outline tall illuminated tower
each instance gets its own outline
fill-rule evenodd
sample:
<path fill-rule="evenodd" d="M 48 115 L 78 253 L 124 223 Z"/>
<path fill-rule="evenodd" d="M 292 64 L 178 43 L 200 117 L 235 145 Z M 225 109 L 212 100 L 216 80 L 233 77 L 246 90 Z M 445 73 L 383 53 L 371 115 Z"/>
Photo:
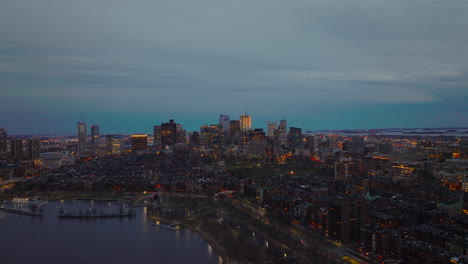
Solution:
<path fill-rule="evenodd" d="M 246 115 L 241 115 L 240 118 L 240 125 L 241 133 L 246 133 L 251 130 L 252 122 L 251 116 L 247 115 L 247 113 L 244 114 Z"/>
<path fill-rule="evenodd" d="M 167 146 L 171 146 L 177 143 L 177 125 L 172 119 L 167 123 L 162 123 L 161 126 L 161 144 L 164 146 L 169 145 Z"/>
<path fill-rule="evenodd" d="M 93 150 L 97 149 L 99 145 L 99 125 L 94 125 L 92 126 L 91 127 L 91 146 Z"/>
<path fill-rule="evenodd" d="M 81 121 L 78 122 L 78 153 L 79 153 L 83 152 L 86 148 L 86 123 L 81 120 Z"/>
<path fill-rule="evenodd" d="M 124 139 L 122 136 L 108 135 L 106 137 L 106 145 L 107 153 L 111 155 L 119 154 L 123 153 L 124 149 Z"/>

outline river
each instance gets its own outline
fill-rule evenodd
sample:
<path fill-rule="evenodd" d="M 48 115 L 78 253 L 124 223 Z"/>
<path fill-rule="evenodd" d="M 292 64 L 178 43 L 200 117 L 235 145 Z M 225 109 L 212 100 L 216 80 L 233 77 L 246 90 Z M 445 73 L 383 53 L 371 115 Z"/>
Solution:
<path fill-rule="evenodd" d="M 70 264 L 95 263 L 159 263 L 163 264 L 178 263 L 197 263 L 210 264 L 221 263 L 221 259 L 207 243 L 198 235 L 186 229 L 175 231 L 154 226 L 146 216 L 146 208 L 136 208 L 136 216 L 131 218 L 74 219 L 61 219 L 56 216 L 62 208 L 66 211 L 94 209 L 109 212 L 115 212 L 121 204 L 105 202 L 77 201 L 63 202 L 50 202 L 43 210 L 44 216 L 38 217 L 21 215 L 0 211 L 0 264 L 29 263 Z"/>

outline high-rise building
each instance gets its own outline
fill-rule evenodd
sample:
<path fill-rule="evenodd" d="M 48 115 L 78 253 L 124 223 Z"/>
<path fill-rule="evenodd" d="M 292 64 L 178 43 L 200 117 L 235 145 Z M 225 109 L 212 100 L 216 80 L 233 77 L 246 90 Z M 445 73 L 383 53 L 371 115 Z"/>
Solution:
<path fill-rule="evenodd" d="M 287 132 L 288 134 L 287 125 L 287 121 L 283 119 L 283 120 L 280 121 L 277 132 L 277 139 L 278 143 L 280 146 L 284 146 L 287 145 Z"/>
<path fill-rule="evenodd" d="M 131 135 L 131 139 L 132 151 L 142 150 L 147 148 L 147 135 L 139 134 L 133 134 L 135 135 Z"/>
<path fill-rule="evenodd" d="M 221 128 L 224 135 L 225 135 L 229 134 L 230 130 L 230 116 L 228 115 L 220 114 L 219 121 L 220 128 Z"/>
<path fill-rule="evenodd" d="M 251 130 L 252 122 L 251 116 L 250 116 L 246 114 L 240 116 L 240 129 L 242 134 L 246 133 Z"/>
<path fill-rule="evenodd" d="M 293 147 L 297 147 L 301 146 L 302 142 L 302 128 L 290 127 L 288 135 L 288 144 Z"/>
<path fill-rule="evenodd" d="M 176 124 L 176 143 L 186 143 L 187 141 L 187 134 L 186 130 L 184 130 L 181 124 Z"/>
<path fill-rule="evenodd" d="M 91 146 L 93 150 L 97 149 L 99 146 L 99 135 L 100 137 L 99 130 L 99 125 L 95 125 L 91 126 Z"/>
<path fill-rule="evenodd" d="M 288 133 L 287 126 L 287 120 L 283 120 L 285 119 L 281 120 L 279 125 L 278 128 L 279 132 L 282 133 L 286 134 Z"/>
<path fill-rule="evenodd" d="M 177 125 L 172 119 L 167 123 L 162 123 L 161 126 L 161 144 L 164 146 L 169 145 L 169 146 L 173 145 L 178 142 L 177 141 Z"/>
<path fill-rule="evenodd" d="M 157 146 L 161 146 L 162 131 L 161 126 L 154 126 L 154 145 Z"/>
<path fill-rule="evenodd" d="M 250 140 L 265 140 L 265 133 L 263 129 L 259 128 L 257 129 L 253 129 L 255 130 L 250 131 Z"/>
<path fill-rule="evenodd" d="M 195 131 L 191 134 L 190 139 L 190 143 L 193 145 L 200 145 L 200 133 L 196 131 Z"/>
<path fill-rule="evenodd" d="M 17 162 L 23 159 L 23 140 L 14 138 L 16 139 L 12 139 L 11 142 L 10 150 L 12 161 L 13 159 L 16 163 Z"/>
<path fill-rule="evenodd" d="M 236 145 L 240 145 L 241 143 L 241 136 L 240 121 L 238 120 L 231 120 L 230 123 L 230 134 L 229 139 L 230 137 L 230 143 Z"/>
<path fill-rule="evenodd" d="M 79 121 L 78 124 L 78 153 L 79 153 L 83 152 L 86 148 L 86 123 L 82 121 Z"/>
<path fill-rule="evenodd" d="M 274 131 L 275 131 L 277 126 L 277 122 L 275 121 L 271 122 L 270 120 L 267 124 L 267 136 L 269 137 L 273 137 L 274 135 Z"/>
<path fill-rule="evenodd" d="M 211 144 L 217 146 L 218 146 L 222 145 L 223 141 L 223 135 L 222 130 L 220 127 L 220 125 L 210 125 L 211 140 Z"/>
<path fill-rule="evenodd" d="M 106 137 L 106 145 L 107 153 L 111 155 L 117 154 L 121 154 L 123 152 L 124 140 L 122 136 L 108 135 Z"/>
<path fill-rule="evenodd" d="M 6 129 L 2 128 L 0 128 L 0 153 L 5 152 L 7 152 L 7 133 Z"/>
<path fill-rule="evenodd" d="M 207 125 L 202 125 L 200 128 L 200 137 L 204 145 L 208 145 L 207 146 L 212 144 L 211 134 L 211 130 L 209 126 Z"/>
<path fill-rule="evenodd" d="M 30 160 L 34 160 L 39 159 L 40 148 L 40 144 L 39 139 L 35 138 L 31 138 L 33 139 L 29 139 L 27 145 L 28 155 L 28 159 Z"/>

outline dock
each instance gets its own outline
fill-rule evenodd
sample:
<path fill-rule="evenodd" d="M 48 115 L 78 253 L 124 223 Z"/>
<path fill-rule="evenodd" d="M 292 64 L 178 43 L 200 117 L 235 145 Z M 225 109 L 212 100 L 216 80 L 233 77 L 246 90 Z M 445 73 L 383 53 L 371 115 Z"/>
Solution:
<path fill-rule="evenodd" d="M 28 210 L 24 210 L 9 208 L 0 208 L 1 212 L 2 211 L 8 212 L 21 215 L 36 216 L 44 216 L 44 214 L 40 213 L 34 213 Z"/>

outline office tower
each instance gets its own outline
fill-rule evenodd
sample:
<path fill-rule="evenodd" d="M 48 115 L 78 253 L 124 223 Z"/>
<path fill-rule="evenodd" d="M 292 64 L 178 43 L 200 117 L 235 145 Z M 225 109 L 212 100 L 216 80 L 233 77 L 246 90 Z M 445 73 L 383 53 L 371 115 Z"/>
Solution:
<path fill-rule="evenodd" d="M 7 150 L 7 133 L 6 129 L 2 128 L 0 128 L 0 153 L 8 151 Z"/>
<path fill-rule="evenodd" d="M 288 133 L 287 126 L 287 120 L 283 120 L 285 119 L 281 120 L 280 121 L 280 125 L 279 123 L 278 130 L 282 133 L 288 134 L 286 133 Z"/>
<path fill-rule="evenodd" d="M 236 145 L 240 145 L 241 141 L 241 137 L 240 122 L 239 120 L 231 120 L 230 123 L 230 143 Z"/>
<path fill-rule="evenodd" d="M 202 141 L 204 145 L 210 145 L 212 144 L 211 135 L 211 130 L 209 126 L 207 125 L 202 125 L 200 128 L 200 135 L 201 141 Z"/>
<path fill-rule="evenodd" d="M 99 125 L 94 125 L 92 126 L 91 127 L 91 148 L 94 150 L 98 148 L 99 146 Z"/>
<path fill-rule="evenodd" d="M 165 146 L 169 145 L 170 146 L 174 145 L 177 141 L 177 124 L 172 119 L 167 123 L 162 123 L 161 126 L 161 143 L 164 147 Z"/>
<path fill-rule="evenodd" d="M 157 146 L 161 146 L 162 130 L 161 126 L 154 126 L 154 145 Z"/>
<path fill-rule="evenodd" d="M 228 115 L 220 114 L 219 120 L 219 124 L 221 128 L 224 135 L 225 135 L 229 134 L 230 130 L 230 116 Z"/>
<path fill-rule="evenodd" d="M 220 125 L 210 125 L 210 132 L 211 144 L 217 146 L 218 146 L 222 145 L 223 141 L 223 135 L 222 130 L 220 127 Z"/>
<path fill-rule="evenodd" d="M 265 137 L 265 133 L 263 129 L 259 128 L 260 129 L 255 129 L 251 131 L 250 130 L 249 136 L 250 134 L 250 140 L 265 140 L 266 136 Z"/>
<path fill-rule="evenodd" d="M 302 128 L 290 127 L 287 139 L 288 139 L 288 144 L 293 147 L 298 147 L 302 145 Z"/>
<path fill-rule="evenodd" d="M 131 139 L 132 151 L 147 149 L 147 135 L 139 134 L 133 134 L 135 135 L 131 135 Z"/>
<path fill-rule="evenodd" d="M 252 122 L 251 116 L 249 116 L 246 114 L 240 116 L 240 129 L 243 134 L 251 130 Z"/>
<path fill-rule="evenodd" d="M 108 154 L 112 155 L 116 154 L 120 154 L 123 152 L 124 146 L 124 140 L 122 136 L 107 135 L 106 138 L 106 149 Z"/>
<path fill-rule="evenodd" d="M 11 140 L 11 144 L 10 151 L 12 160 L 16 161 L 17 162 L 23 159 L 23 140 L 19 139 L 13 139 Z"/>
<path fill-rule="evenodd" d="M 40 147 L 40 143 L 38 139 L 34 138 L 35 139 L 29 139 L 27 144 L 28 154 L 28 159 L 30 160 L 34 160 L 39 159 Z"/>
<path fill-rule="evenodd" d="M 283 119 L 284 120 L 281 120 L 279 125 L 278 127 L 277 136 L 278 144 L 281 146 L 283 146 L 287 145 L 287 121 Z"/>
<path fill-rule="evenodd" d="M 78 124 L 78 153 L 79 153 L 83 152 L 86 148 L 86 123 L 82 121 L 79 121 Z"/>
<path fill-rule="evenodd" d="M 200 133 L 196 131 L 195 131 L 191 134 L 190 139 L 190 143 L 193 145 L 200 145 Z"/>
<path fill-rule="evenodd" d="M 187 142 L 187 138 L 186 132 L 187 134 L 186 130 L 184 130 L 181 124 L 176 124 L 176 143 L 185 143 Z"/>
<path fill-rule="evenodd" d="M 270 120 L 267 124 L 267 136 L 269 137 L 273 137 L 274 135 L 274 131 L 275 131 L 277 126 L 277 122 L 275 121 L 271 122 Z"/>

